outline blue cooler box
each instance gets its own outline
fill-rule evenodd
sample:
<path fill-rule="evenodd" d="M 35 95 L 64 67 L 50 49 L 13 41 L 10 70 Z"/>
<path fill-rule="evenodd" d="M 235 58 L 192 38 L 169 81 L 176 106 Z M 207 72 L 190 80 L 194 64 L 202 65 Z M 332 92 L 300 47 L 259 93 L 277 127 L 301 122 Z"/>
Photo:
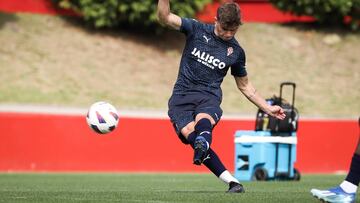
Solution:
<path fill-rule="evenodd" d="M 296 180 L 300 180 L 300 173 L 293 167 L 296 160 L 296 150 L 297 138 L 295 132 L 290 133 L 276 134 L 281 136 L 274 136 L 270 131 L 236 131 L 235 136 L 235 177 L 240 181 L 263 180 L 272 180 L 277 179 Z"/>

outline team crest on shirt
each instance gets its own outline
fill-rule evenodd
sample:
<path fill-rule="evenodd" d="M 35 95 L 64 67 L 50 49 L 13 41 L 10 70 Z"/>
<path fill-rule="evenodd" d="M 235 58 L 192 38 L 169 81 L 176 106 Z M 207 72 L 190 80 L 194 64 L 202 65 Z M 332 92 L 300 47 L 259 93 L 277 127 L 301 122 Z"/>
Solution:
<path fill-rule="evenodd" d="M 230 56 L 233 52 L 233 48 L 232 47 L 228 47 L 227 52 L 227 56 Z"/>

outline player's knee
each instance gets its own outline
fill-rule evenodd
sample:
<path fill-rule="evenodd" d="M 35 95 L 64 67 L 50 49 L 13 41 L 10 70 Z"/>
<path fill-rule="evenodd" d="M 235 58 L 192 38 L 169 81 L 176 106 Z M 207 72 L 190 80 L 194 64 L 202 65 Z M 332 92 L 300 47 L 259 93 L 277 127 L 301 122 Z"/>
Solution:
<path fill-rule="evenodd" d="M 196 123 L 195 127 L 195 131 L 199 132 L 202 131 L 211 131 L 212 127 L 212 125 L 211 121 L 207 118 L 203 118 L 201 119 Z"/>
<path fill-rule="evenodd" d="M 205 119 L 206 119 L 210 121 L 211 125 L 215 125 L 216 122 L 215 121 L 209 114 L 203 113 L 199 113 L 196 117 L 196 125 L 200 120 Z"/>

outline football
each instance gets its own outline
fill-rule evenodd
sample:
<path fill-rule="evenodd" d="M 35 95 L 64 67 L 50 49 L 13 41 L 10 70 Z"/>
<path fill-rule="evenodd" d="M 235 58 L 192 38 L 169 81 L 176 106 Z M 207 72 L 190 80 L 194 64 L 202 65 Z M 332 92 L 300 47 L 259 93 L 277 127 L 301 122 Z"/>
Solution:
<path fill-rule="evenodd" d="M 114 130 L 117 126 L 119 121 L 119 116 L 117 111 L 115 107 L 109 103 L 107 102 L 101 101 L 95 103 L 91 105 L 88 111 L 86 118 L 88 126 L 97 133 L 101 134 L 105 134 L 110 132 Z"/>

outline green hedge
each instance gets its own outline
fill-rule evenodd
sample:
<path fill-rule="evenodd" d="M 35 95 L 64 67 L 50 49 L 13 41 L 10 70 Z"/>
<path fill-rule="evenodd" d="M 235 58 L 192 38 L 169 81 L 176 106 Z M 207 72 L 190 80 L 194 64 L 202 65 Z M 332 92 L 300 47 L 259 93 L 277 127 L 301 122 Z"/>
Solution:
<path fill-rule="evenodd" d="M 71 9 L 82 14 L 83 18 L 92 25 L 97 28 L 106 27 L 115 27 L 124 24 L 149 27 L 157 24 L 157 17 L 156 12 L 158 0 L 53 0 L 54 3 L 61 8 L 67 9 Z M 178 15 L 186 17 L 194 17 L 196 13 L 204 7 L 204 5 L 211 2 L 211 0 L 171 0 L 171 10 Z"/>
<path fill-rule="evenodd" d="M 350 17 L 351 21 L 346 23 L 351 26 L 351 28 L 355 30 L 359 28 L 360 16 L 360 0 L 270 0 L 276 7 L 283 11 L 289 12 L 293 13 L 297 15 L 304 15 L 313 16 L 319 22 L 325 24 L 343 24 L 346 16 Z"/>

